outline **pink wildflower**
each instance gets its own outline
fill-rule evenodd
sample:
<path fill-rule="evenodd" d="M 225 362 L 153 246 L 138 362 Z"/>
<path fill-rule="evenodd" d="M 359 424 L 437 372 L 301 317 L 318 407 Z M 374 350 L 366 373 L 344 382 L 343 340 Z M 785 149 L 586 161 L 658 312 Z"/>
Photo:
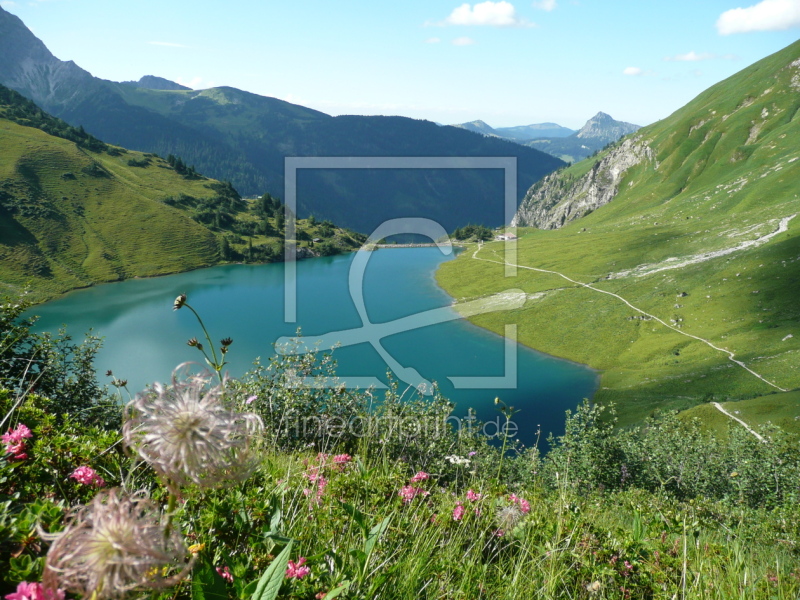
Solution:
<path fill-rule="evenodd" d="M 412 483 L 416 483 L 421 481 L 428 480 L 430 476 L 425 472 L 421 471 L 417 473 L 410 479 L 411 484 Z"/>
<path fill-rule="evenodd" d="M 6 434 L 3 434 L 1 438 L 3 443 L 7 444 L 12 443 L 17 443 L 32 437 L 32 431 L 25 425 L 20 422 L 13 431 L 9 430 Z"/>
<path fill-rule="evenodd" d="M 320 499 L 323 495 L 328 482 L 324 476 L 320 476 L 317 480 L 317 498 Z"/>
<path fill-rule="evenodd" d="M 406 504 L 410 503 L 416 496 L 420 495 L 426 497 L 431 494 L 425 490 L 421 488 L 417 488 L 410 485 L 405 485 L 397 494 L 403 499 L 403 503 Z"/>
<path fill-rule="evenodd" d="M 474 492 L 472 489 L 469 489 L 466 495 L 467 500 L 471 501 L 469 502 L 474 502 L 479 500 L 482 498 L 482 494 Z"/>
<path fill-rule="evenodd" d="M 6 450 L 7 453 L 13 455 L 10 457 L 14 460 L 24 460 L 28 458 L 26 451 L 26 445 L 24 441 L 18 441 L 20 442 L 11 443 L 7 445 Z"/>
<path fill-rule="evenodd" d="M 477 453 L 476 451 L 472 451 L 468 453 L 468 457 L 469 456 L 471 457 L 476 455 Z"/>
<path fill-rule="evenodd" d="M 465 512 L 465 508 L 462 504 L 458 503 L 453 511 L 452 517 L 454 521 L 461 521 L 463 518 Z"/>
<path fill-rule="evenodd" d="M 512 493 L 509 498 L 512 502 L 519 505 L 520 509 L 523 514 L 527 514 L 530 510 L 530 503 L 526 500 L 520 497 L 519 497 Z"/>
<path fill-rule="evenodd" d="M 104 487 L 106 483 L 103 478 L 98 475 L 93 469 L 87 466 L 83 466 L 76 468 L 69 477 L 84 485 L 91 485 L 97 487 Z"/>
<path fill-rule="evenodd" d="M 13 431 L 9 429 L 7 433 L 2 435 L 0 439 L 6 446 L 6 453 L 11 454 L 13 460 L 23 460 L 27 459 L 26 446 L 25 439 L 31 438 L 33 434 L 26 425 L 19 423 Z"/>
<path fill-rule="evenodd" d="M 349 454 L 340 454 L 335 456 L 334 456 L 333 460 L 336 465 L 343 467 L 353 459 Z"/>
<path fill-rule="evenodd" d="M 295 578 L 300 579 L 311 573 L 310 567 L 303 565 L 306 561 L 306 557 L 300 557 L 296 563 L 290 560 L 288 562 L 288 567 L 286 571 L 286 578 Z"/>
<path fill-rule="evenodd" d="M 222 567 L 216 567 L 216 570 L 221 577 L 226 581 L 230 583 L 234 583 L 234 577 L 231 573 L 228 566 Z"/>
<path fill-rule="evenodd" d="M 5 595 L 5 600 L 64 600 L 65 592 L 59 589 L 54 591 L 50 590 L 45 590 L 40 583 L 36 582 L 29 583 L 24 581 L 18 584 L 16 592 Z"/>
<path fill-rule="evenodd" d="M 250 404 L 257 399 L 257 397 L 256 395 L 252 395 L 246 399 L 245 404 Z"/>

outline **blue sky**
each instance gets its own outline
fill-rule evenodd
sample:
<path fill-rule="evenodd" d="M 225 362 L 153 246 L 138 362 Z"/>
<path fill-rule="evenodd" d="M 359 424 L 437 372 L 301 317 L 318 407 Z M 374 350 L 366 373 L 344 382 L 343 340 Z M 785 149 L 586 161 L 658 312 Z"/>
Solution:
<path fill-rule="evenodd" d="M 599 110 L 641 126 L 665 117 L 708 87 L 798 39 L 800 28 L 800 0 L 538 0 L 483 2 L 408 0 L 389 3 L 375 0 L 216 1 L 152 0 L 121 2 L 106 0 L 1 0 L 0 5 L 21 18 L 58 58 L 73 61 L 97 76 L 118 81 L 154 74 L 197 88 L 227 85 L 301 104 L 331 114 L 395 114 L 450 123 L 481 119 L 496 127 L 551 122 L 576 129 Z"/>

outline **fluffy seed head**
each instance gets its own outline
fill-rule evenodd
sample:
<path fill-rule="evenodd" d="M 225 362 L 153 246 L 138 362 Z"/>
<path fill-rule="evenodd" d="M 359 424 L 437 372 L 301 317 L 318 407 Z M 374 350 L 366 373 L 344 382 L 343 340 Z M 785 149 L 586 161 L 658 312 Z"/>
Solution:
<path fill-rule="evenodd" d="M 523 515 L 522 511 L 515 505 L 508 506 L 505 506 L 499 509 L 496 514 L 496 523 L 501 530 L 506 531 L 511 531 L 520 521 Z"/>
<path fill-rule="evenodd" d="M 86 598 L 93 597 L 98 600 L 120 598 L 135 590 L 155 589 L 172 586 L 190 570 L 192 563 L 185 562 L 187 554 L 180 534 L 175 527 L 167 530 L 165 521 L 156 505 L 143 495 L 126 496 L 117 488 L 98 493 L 90 505 L 83 506 L 71 515 L 64 530 L 56 536 L 46 558 L 43 583 L 46 590 L 63 589 Z M 163 572 L 178 571 L 173 577 L 162 577 Z"/>
<path fill-rule="evenodd" d="M 181 486 L 193 483 L 205 488 L 219 487 L 241 481 L 249 477 L 257 465 L 253 445 L 255 437 L 264 428 L 260 419 L 255 413 L 238 413 L 228 409 L 223 401 L 223 386 L 211 386 L 211 375 L 188 375 L 185 365 L 181 365 L 173 373 L 172 385 L 166 386 L 155 383 L 152 388 L 140 394 L 126 406 L 123 433 L 125 445 L 153 467 L 156 472 L 171 486 Z"/>

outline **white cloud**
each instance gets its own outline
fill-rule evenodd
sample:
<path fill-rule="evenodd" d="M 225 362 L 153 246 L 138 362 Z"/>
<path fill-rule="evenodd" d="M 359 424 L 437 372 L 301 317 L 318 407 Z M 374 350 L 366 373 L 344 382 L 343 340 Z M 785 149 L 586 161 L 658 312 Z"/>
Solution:
<path fill-rule="evenodd" d="M 436 44 L 441 42 L 441 39 L 437 37 L 432 37 L 425 40 L 425 43 L 430 44 Z"/>
<path fill-rule="evenodd" d="M 623 70 L 623 74 L 625 75 L 632 76 L 640 76 L 644 74 L 644 72 L 641 68 L 637 67 L 628 67 Z"/>
<path fill-rule="evenodd" d="M 746 8 L 735 8 L 722 13 L 715 24 L 719 34 L 724 35 L 757 31 L 771 31 L 784 30 L 794 27 L 800 27 L 800 0 L 762 0 L 761 2 Z"/>
<path fill-rule="evenodd" d="M 476 44 L 474 39 L 467 37 L 460 37 L 452 40 L 451 44 L 458 46 L 464 46 Z"/>
<path fill-rule="evenodd" d="M 719 55 L 711 53 L 697 53 L 694 51 L 690 51 L 690 52 L 673 56 L 665 57 L 664 61 L 675 61 L 692 62 L 717 59 L 734 60 L 738 58 L 736 55 L 731 54 Z"/>
<path fill-rule="evenodd" d="M 0 1 L 0 6 L 1 6 L 5 8 L 10 8 L 18 5 L 17 4 L 17 3 L 11 0 L 2 0 L 4 1 Z"/>
<path fill-rule="evenodd" d="M 555 9 L 557 5 L 556 0 L 538 0 L 533 2 L 533 7 L 542 10 L 547 11 L 551 11 Z"/>
<path fill-rule="evenodd" d="M 187 46 L 178 43 L 164 42 L 155 41 L 151 41 L 147 44 L 166 47 L 183 48 L 187 48 Z"/>
<path fill-rule="evenodd" d="M 466 3 L 454 9 L 444 22 L 437 24 L 441 25 L 482 26 L 505 27 L 532 27 L 534 24 L 518 16 L 515 7 L 510 3 L 504 0 L 499 2 L 487 1 L 471 5 Z"/>
<path fill-rule="evenodd" d="M 692 62 L 712 59 L 716 57 L 712 54 L 708 53 L 701 53 L 699 54 L 694 51 L 689 52 L 684 54 L 679 54 L 671 57 L 667 57 L 663 60 L 667 61 Z"/>

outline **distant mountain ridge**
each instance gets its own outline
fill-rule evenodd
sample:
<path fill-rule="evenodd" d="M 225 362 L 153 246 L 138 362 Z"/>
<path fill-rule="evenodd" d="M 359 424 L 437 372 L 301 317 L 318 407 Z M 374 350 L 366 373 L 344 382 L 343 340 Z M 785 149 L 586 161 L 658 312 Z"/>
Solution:
<path fill-rule="evenodd" d="M 575 131 L 559 125 L 555 123 L 543 123 L 511 127 L 493 128 L 480 119 L 474 121 L 452 125 L 452 127 L 457 127 L 485 135 L 497 137 L 521 143 L 534 139 L 546 137 L 565 137 L 573 134 Z"/>
<path fill-rule="evenodd" d="M 17 18 L 0 7 L 0 82 L 30 98 L 42 108 L 105 141 L 138 150 L 179 156 L 188 164 L 217 179 L 230 180 L 243 195 L 259 195 L 267 191 L 282 198 L 284 194 L 284 161 L 287 156 L 509 156 L 517 158 L 519 199 L 531 184 L 564 163 L 540 151 L 500 139 L 476 136 L 466 131 L 402 117 L 331 116 L 305 107 L 227 87 L 204 90 L 164 89 L 167 80 L 146 77 L 135 84 L 112 82 L 96 78 L 73 63 L 60 61 Z M 449 230 L 472 222 L 495 226 L 504 223 L 502 172 L 451 169 L 415 172 L 346 170 L 304 170 L 298 174 L 298 216 L 312 215 L 367 233 L 386 219 L 413 216 L 432 218 Z M 495 196 L 499 202 L 486 202 Z"/>
<path fill-rule="evenodd" d="M 567 162 L 577 162 L 621 138 L 638 130 L 641 126 L 613 119 L 608 113 L 599 112 L 584 124 L 578 132 L 553 123 L 545 123 L 503 128 L 493 128 L 481 120 L 458 124 L 452 126 L 488 136 L 509 140 L 547 153 Z"/>
<path fill-rule="evenodd" d="M 606 113 L 600 112 L 589 119 L 580 130 L 567 137 L 561 138 L 544 138 L 528 141 L 525 145 L 547 152 L 568 162 L 577 162 L 589 156 L 625 136 L 637 131 L 641 126 L 616 120 Z"/>
<path fill-rule="evenodd" d="M 121 83 L 134 86 L 135 87 L 156 90 L 171 90 L 175 91 L 180 90 L 186 91 L 192 89 L 161 77 L 150 75 L 142 76 L 138 81 L 131 81 L 121 82 Z"/>

